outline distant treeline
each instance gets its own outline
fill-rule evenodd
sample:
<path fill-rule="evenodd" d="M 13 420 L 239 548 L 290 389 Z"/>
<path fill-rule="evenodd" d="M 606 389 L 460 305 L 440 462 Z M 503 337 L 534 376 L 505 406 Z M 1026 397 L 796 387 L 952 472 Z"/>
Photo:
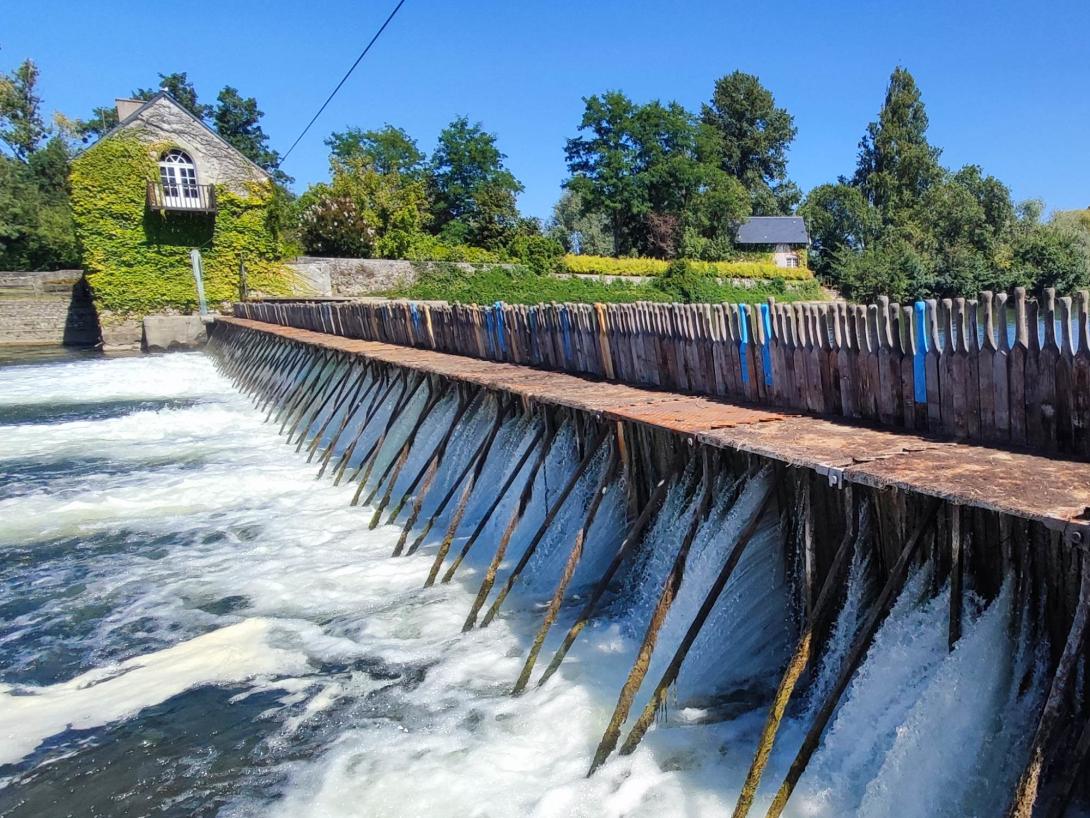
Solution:
<path fill-rule="evenodd" d="M 928 120 L 919 90 L 907 69 L 894 69 L 878 118 L 865 127 L 855 171 L 803 194 L 787 173 L 787 155 L 797 132 L 792 116 L 754 76 L 737 71 L 715 80 L 709 100 L 695 113 L 674 102 L 637 103 L 616 89 L 584 98 L 584 115 L 565 147 L 569 176 L 551 218 L 544 222 L 520 214 L 516 198 L 524 188 L 505 163 L 496 135 L 462 115 L 442 130 L 429 156 L 407 132 L 390 124 L 375 128 L 348 127 L 329 136 L 330 179 L 293 196 L 285 188 L 271 225 L 292 249 L 311 254 L 449 261 L 517 261 L 539 273 L 557 270 L 563 253 L 715 261 L 741 259 L 733 240 L 737 225 L 749 215 L 804 215 L 811 235 L 810 267 L 849 298 L 867 299 L 883 293 L 897 299 L 974 294 L 978 291 L 1054 287 L 1066 293 L 1090 284 L 1090 210 L 1054 214 L 1046 222 L 1040 202 L 1015 203 L 1007 186 L 974 164 L 953 171 L 940 165 L 940 150 L 927 141 Z M 68 160 L 76 147 L 117 125 L 113 107 L 98 107 L 85 119 L 44 121 L 36 92 L 37 68 L 27 60 L 0 81 L 0 193 L 0 268 L 47 269 L 79 264 L 66 183 Z M 214 106 L 201 103 L 185 72 L 159 75 L 161 87 L 251 159 L 272 172 L 281 186 L 289 184 L 263 130 L 258 102 L 225 85 Z M 148 99 L 155 91 L 138 88 L 132 96 Z"/>

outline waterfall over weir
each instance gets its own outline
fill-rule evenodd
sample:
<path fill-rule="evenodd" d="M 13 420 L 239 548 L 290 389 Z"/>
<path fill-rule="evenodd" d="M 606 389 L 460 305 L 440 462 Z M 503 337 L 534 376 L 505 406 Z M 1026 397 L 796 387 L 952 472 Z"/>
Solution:
<path fill-rule="evenodd" d="M 501 393 L 221 327 L 211 351 L 219 376 L 203 356 L 24 368 L 44 383 L 73 379 L 51 402 L 134 402 L 132 414 L 101 412 L 47 426 L 18 420 L 29 395 L 13 396 L 0 464 L 11 480 L 0 495 L 4 625 L 0 637 L 0 816 L 73 812 L 253 815 L 588 815 L 994 816 L 1006 813 L 1031 755 L 1031 743 L 1067 631 L 1044 613 L 1069 605 L 1049 594 L 1042 563 L 1058 558 L 1030 527 L 990 520 L 905 494 L 836 488 L 812 473 L 557 407 L 527 405 Z M 799 755 L 820 719 L 825 723 L 800 769 Z M 774 797 L 797 768 L 789 798 L 778 807 Z M 153 364 L 175 372 L 148 381 Z M 159 758 L 154 772 L 134 759 Z"/>

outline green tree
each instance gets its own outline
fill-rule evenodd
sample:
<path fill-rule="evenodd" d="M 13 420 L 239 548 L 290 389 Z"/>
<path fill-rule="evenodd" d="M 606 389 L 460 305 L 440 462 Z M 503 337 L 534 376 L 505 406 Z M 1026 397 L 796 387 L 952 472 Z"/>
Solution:
<path fill-rule="evenodd" d="M 565 190 L 556 204 L 545 229 L 546 235 L 558 241 L 565 252 L 591 255 L 612 256 L 615 251 L 607 219 L 599 213 L 586 212 L 579 194 L 572 190 Z"/>
<path fill-rule="evenodd" d="M 681 250 L 727 236 L 727 246 L 733 225 L 749 211 L 741 185 L 718 167 L 711 132 L 677 103 L 661 104 L 658 100 L 638 106 L 622 93 L 613 91 L 586 98 L 580 129 L 584 134 L 567 141 L 566 156 L 571 177 L 564 185 L 579 197 L 584 214 L 601 214 L 608 222 L 616 253 L 625 255 L 633 252 L 671 259 Z"/>
<path fill-rule="evenodd" d="M 470 124 L 466 116 L 455 118 L 441 133 L 429 166 L 429 189 L 435 230 L 451 243 L 465 243 L 492 249 L 505 245 L 514 237 L 519 221 L 516 197 L 524 188 L 504 164 L 505 155 L 496 147 L 496 136 L 485 131 L 480 123 Z"/>
<path fill-rule="evenodd" d="M 735 71 L 716 80 L 710 103 L 702 106 L 701 119 L 714 132 L 719 165 L 728 175 L 738 180 L 749 193 L 752 212 L 757 215 L 789 214 L 800 199 L 798 187 L 788 180 L 786 171 L 787 151 L 797 132 L 793 118 L 785 108 L 777 107 L 773 94 L 764 87 L 756 76 L 739 71 Z"/>
<path fill-rule="evenodd" d="M 880 221 L 877 211 L 865 198 L 859 188 L 843 183 L 821 185 L 811 190 L 797 211 L 805 219 L 811 242 L 809 259 L 811 267 L 817 272 L 831 279 L 834 284 L 839 284 L 836 268 L 836 260 L 844 258 L 845 254 L 864 250 L 879 233 Z"/>
<path fill-rule="evenodd" d="M 219 94 L 212 118 L 217 133 L 227 142 L 260 167 L 271 172 L 280 174 L 282 183 L 290 180 L 278 170 L 280 155 L 268 146 L 268 137 L 262 129 L 260 122 L 264 114 L 258 109 L 256 100 L 252 97 L 244 98 L 232 86 L 225 86 Z"/>
<path fill-rule="evenodd" d="M 34 61 L 27 59 L 9 74 L 0 75 L 0 139 L 16 159 L 25 162 L 43 143 L 49 134 L 49 129 L 42 117 L 40 109 L 41 101 L 36 89 L 39 72 Z"/>
<path fill-rule="evenodd" d="M 876 121 L 870 123 L 860 144 L 857 168 L 852 183 L 860 189 L 870 204 L 877 208 L 886 224 L 898 223 L 916 204 L 921 196 L 943 176 L 938 162 L 941 151 L 927 143 L 928 118 L 919 90 L 912 75 L 899 65 L 892 73 L 882 108 Z"/>
<path fill-rule="evenodd" d="M 368 157 L 378 173 L 395 173 L 420 176 L 424 170 L 425 156 L 419 149 L 415 140 L 402 129 L 386 124 L 381 129 L 367 130 L 351 127 L 342 132 L 334 132 L 325 142 L 334 157 L 346 160 L 358 157 Z"/>
<path fill-rule="evenodd" d="M 335 156 L 331 158 L 331 183 L 314 185 L 299 198 L 302 242 L 309 253 L 334 256 L 403 258 L 416 255 L 415 249 L 428 238 L 425 232 L 429 217 L 424 181 L 393 173 L 379 173 L 368 156 L 356 156 L 345 160 Z"/>

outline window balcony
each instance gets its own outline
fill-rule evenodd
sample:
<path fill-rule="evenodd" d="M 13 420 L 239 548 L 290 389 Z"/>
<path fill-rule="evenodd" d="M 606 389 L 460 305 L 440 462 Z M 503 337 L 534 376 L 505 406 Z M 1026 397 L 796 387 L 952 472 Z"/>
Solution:
<path fill-rule="evenodd" d="M 161 181 L 149 181 L 147 185 L 147 205 L 150 210 L 163 212 L 176 211 L 213 214 L 217 212 L 217 207 L 215 189 L 213 185 L 205 185 L 181 183 L 173 184 L 165 184 Z"/>

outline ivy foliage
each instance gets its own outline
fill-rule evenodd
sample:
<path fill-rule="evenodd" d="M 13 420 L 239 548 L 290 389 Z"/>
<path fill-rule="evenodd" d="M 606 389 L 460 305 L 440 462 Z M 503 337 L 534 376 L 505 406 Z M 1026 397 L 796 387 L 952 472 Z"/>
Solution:
<path fill-rule="evenodd" d="M 197 247 L 202 253 L 205 292 L 210 305 L 238 298 L 240 263 L 245 263 L 249 289 L 269 294 L 287 294 L 289 277 L 281 262 L 281 244 L 272 222 L 275 195 L 271 185 L 251 182 L 245 196 L 216 185 L 217 214 L 157 213 L 146 209 L 146 184 L 159 178 L 156 158 L 171 145 L 142 142 L 135 134 L 119 134 L 97 144 L 73 160 L 70 177 L 72 204 L 85 267 L 98 307 L 117 314 L 138 314 L 167 309 L 191 311 L 197 307 L 197 295 L 191 267 L 190 250 Z"/>

